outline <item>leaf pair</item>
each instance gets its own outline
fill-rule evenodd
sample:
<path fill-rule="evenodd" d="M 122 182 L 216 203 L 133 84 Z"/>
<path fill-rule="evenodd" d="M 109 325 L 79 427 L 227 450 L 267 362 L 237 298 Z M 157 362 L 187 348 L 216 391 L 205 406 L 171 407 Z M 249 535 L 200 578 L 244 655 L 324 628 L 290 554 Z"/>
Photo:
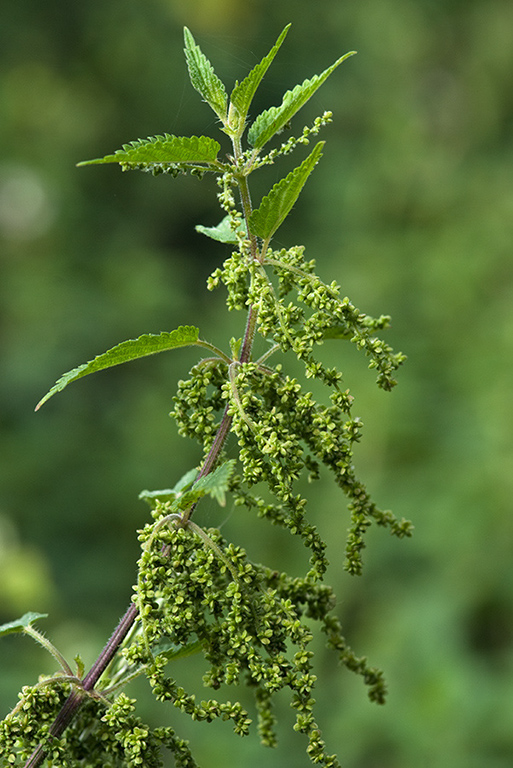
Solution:
<path fill-rule="evenodd" d="M 239 141 L 245 129 L 249 110 L 256 91 L 291 27 L 289 23 L 283 30 L 270 52 L 255 66 L 241 83 L 236 82 L 229 100 L 224 84 L 215 73 L 212 65 L 196 43 L 188 28 L 184 27 L 185 52 L 190 79 L 193 86 L 214 111 L 223 124 L 223 130 L 234 140 Z M 80 162 L 79 166 L 118 162 L 124 169 L 139 168 L 150 169 L 160 167 L 163 171 L 175 168 L 187 170 L 198 166 L 204 170 L 222 170 L 224 165 L 216 159 L 221 148 L 217 141 L 206 136 L 180 137 L 167 134 L 134 141 L 114 153 L 97 159 Z M 258 151 L 275 135 L 280 132 L 340 64 L 355 52 L 352 51 L 339 58 L 336 62 L 319 75 L 314 76 L 286 92 L 279 107 L 272 107 L 259 114 L 248 131 L 248 143 Z"/>
<path fill-rule="evenodd" d="M 230 98 L 230 103 L 228 108 L 228 96 L 224 85 L 215 73 L 212 65 L 195 42 L 190 30 L 185 26 L 184 30 L 185 52 L 191 83 L 218 116 L 223 124 L 225 132 L 233 138 L 239 139 L 244 131 L 247 114 L 253 98 L 260 83 L 286 36 L 290 23 L 282 32 L 273 48 L 261 62 L 253 68 L 247 77 L 240 83 L 236 82 Z"/>
<path fill-rule="evenodd" d="M 242 136 L 251 103 L 259 85 L 282 44 L 291 25 L 289 24 L 283 30 L 270 52 L 257 64 L 240 84 L 237 81 L 231 94 L 229 106 L 226 89 L 215 73 L 212 65 L 195 42 L 188 28 L 184 29 L 185 50 L 191 83 L 222 121 L 226 133 L 237 140 Z M 319 75 L 313 77 L 285 93 L 281 105 L 264 111 L 255 119 L 248 133 L 248 143 L 259 151 L 271 138 L 282 130 L 299 110 L 342 62 L 355 53 L 352 51 L 339 58 L 336 62 Z"/>

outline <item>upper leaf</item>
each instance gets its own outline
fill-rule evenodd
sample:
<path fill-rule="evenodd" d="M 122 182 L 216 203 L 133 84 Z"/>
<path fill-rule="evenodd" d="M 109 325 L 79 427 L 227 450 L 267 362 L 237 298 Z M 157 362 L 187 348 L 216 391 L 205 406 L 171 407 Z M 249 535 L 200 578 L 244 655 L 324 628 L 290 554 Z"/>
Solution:
<path fill-rule="evenodd" d="M 259 207 L 252 212 L 249 219 L 249 225 L 252 233 L 266 240 L 270 239 L 289 213 L 297 199 L 308 177 L 322 155 L 322 148 L 325 142 L 317 143 L 310 155 L 297 167 L 278 183 L 273 186 L 268 195 L 263 198 Z"/>
<path fill-rule="evenodd" d="M 26 612 L 20 619 L 0 625 L 0 636 L 7 635 L 7 634 L 24 632 L 32 624 L 40 618 L 45 618 L 49 615 L 33 612 Z"/>
<path fill-rule="evenodd" d="M 244 128 L 246 117 L 254 95 L 262 79 L 277 53 L 285 38 L 291 25 L 292 24 L 288 24 L 281 33 L 276 43 L 268 54 L 264 57 L 260 63 L 255 66 L 244 80 L 240 84 L 236 83 L 230 97 L 230 105 L 228 121 L 229 128 L 241 134 Z"/>
<path fill-rule="evenodd" d="M 80 162 L 77 166 L 108 163 L 119 163 L 125 168 L 145 166 L 145 167 L 201 163 L 215 164 L 221 145 L 215 140 L 206 136 L 179 137 L 168 134 L 164 135 L 137 140 L 124 145 L 122 149 L 101 158 Z"/>
<path fill-rule="evenodd" d="M 125 341 L 114 347 L 90 361 L 64 374 L 39 402 L 36 407 L 36 411 L 52 396 L 63 389 L 70 383 L 86 375 L 136 359 L 164 351 L 197 343 L 199 334 L 198 328 L 191 326 L 181 326 L 171 332 L 163 332 L 159 335 L 149 334 L 142 335 L 138 339 Z"/>
<path fill-rule="evenodd" d="M 190 79 L 193 86 L 202 96 L 222 121 L 224 124 L 227 116 L 227 94 L 224 85 L 215 73 L 211 63 L 205 56 L 196 44 L 192 35 L 188 28 L 184 27 L 185 52 Z"/>
<path fill-rule="evenodd" d="M 342 56 L 331 66 L 322 73 L 298 85 L 293 90 L 285 92 L 282 103 L 279 107 L 272 107 L 264 111 L 255 120 L 248 131 L 248 141 L 255 149 L 259 149 L 287 124 L 291 119 L 325 81 L 334 70 L 346 59 L 356 53 L 352 51 Z"/>

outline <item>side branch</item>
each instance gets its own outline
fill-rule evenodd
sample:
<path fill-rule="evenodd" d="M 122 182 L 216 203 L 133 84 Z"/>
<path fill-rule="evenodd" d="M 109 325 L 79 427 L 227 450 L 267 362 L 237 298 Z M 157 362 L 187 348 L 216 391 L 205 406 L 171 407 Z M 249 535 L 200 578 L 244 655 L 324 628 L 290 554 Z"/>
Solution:
<path fill-rule="evenodd" d="M 81 688 L 85 691 L 92 691 L 103 673 L 114 657 L 116 653 L 132 627 L 138 615 L 138 607 L 132 603 L 127 610 L 109 639 L 107 643 L 83 681 Z M 81 689 L 75 689 L 67 698 L 49 731 L 49 737 L 59 738 L 65 730 L 77 712 L 84 698 L 84 694 Z M 38 768 L 46 756 L 46 752 L 43 746 L 39 744 L 25 765 L 25 768 Z"/>
<path fill-rule="evenodd" d="M 138 608 L 135 603 L 131 603 L 95 662 L 83 680 L 81 687 L 76 689 L 68 696 L 49 731 L 49 736 L 57 739 L 62 735 L 80 708 L 86 692 L 92 691 L 102 675 L 112 660 L 134 624 L 138 616 Z M 227 404 L 218 430 L 211 448 L 197 477 L 208 475 L 215 467 L 221 450 L 230 430 L 232 418 L 229 414 Z M 40 744 L 34 751 L 29 759 L 25 764 L 24 768 L 38 768 L 46 757 L 46 748 Z M 187 522 L 193 512 L 196 505 L 193 505 L 184 518 Z"/>

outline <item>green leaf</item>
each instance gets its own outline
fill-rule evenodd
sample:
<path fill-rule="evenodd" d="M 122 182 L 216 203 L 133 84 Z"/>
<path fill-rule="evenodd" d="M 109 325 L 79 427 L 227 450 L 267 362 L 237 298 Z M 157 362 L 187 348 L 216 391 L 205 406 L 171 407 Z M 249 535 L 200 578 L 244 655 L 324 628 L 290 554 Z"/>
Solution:
<path fill-rule="evenodd" d="M 84 675 L 85 671 L 85 664 L 80 655 L 78 653 L 74 658 L 77 668 L 77 678 L 82 679 Z"/>
<path fill-rule="evenodd" d="M 198 474 L 198 469 L 194 468 L 184 474 L 178 481 L 172 489 L 175 495 L 179 495 L 193 484 Z"/>
<path fill-rule="evenodd" d="M 170 332 L 163 332 L 159 335 L 145 334 L 134 340 L 127 340 L 114 347 L 90 361 L 64 374 L 41 400 L 36 407 L 36 411 L 52 396 L 63 389 L 70 383 L 89 374 L 133 360 L 171 349 L 197 344 L 199 332 L 198 328 L 191 326 L 180 326 L 179 328 Z"/>
<path fill-rule="evenodd" d="M 340 64 L 356 52 L 351 51 L 338 59 L 334 64 L 323 72 L 297 86 L 292 90 L 285 93 L 281 105 L 277 107 L 272 107 L 264 111 L 255 120 L 248 131 L 248 141 L 255 149 L 259 149 L 277 133 L 282 130 L 285 126 Z"/>
<path fill-rule="evenodd" d="M 230 347 L 232 355 L 232 360 L 239 360 L 240 352 L 242 344 L 242 339 L 241 337 L 237 339 L 233 337 L 230 340 Z"/>
<path fill-rule="evenodd" d="M 305 160 L 272 188 L 268 195 L 263 198 L 259 207 L 252 212 L 249 219 L 249 225 L 252 233 L 266 240 L 270 239 L 289 213 L 297 199 L 308 177 L 317 163 L 321 156 L 324 142 L 318 142 L 314 149 Z"/>
<path fill-rule="evenodd" d="M 143 491 L 138 497 L 145 500 L 153 507 L 157 501 L 163 503 L 169 502 L 168 511 L 179 514 L 186 510 L 206 495 L 213 497 L 222 506 L 226 506 L 225 494 L 229 486 L 229 481 L 235 467 L 235 460 L 229 460 L 205 476 L 192 483 L 198 470 L 192 470 L 184 476 L 174 488 L 157 491 Z"/>
<path fill-rule="evenodd" d="M 206 227 L 202 225 L 198 225 L 195 227 L 196 231 L 205 235 L 217 241 L 225 243 L 234 244 L 238 243 L 237 235 L 231 227 L 231 217 L 227 214 L 217 226 L 213 227 Z M 238 230 L 243 236 L 246 234 L 244 222 L 241 222 Z"/>
<path fill-rule="evenodd" d="M 185 52 L 190 79 L 193 86 L 203 97 L 204 99 L 218 116 L 224 124 L 226 122 L 227 112 L 227 96 L 225 88 L 223 84 L 216 74 L 210 62 L 195 43 L 193 36 L 187 27 L 184 27 Z"/>
<path fill-rule="evenodd" d="M 166 637 L 161 637 L 157 643 L 152 646 L 152 652 L 154 656 L 163 656 L 169 661 L 190 656 L 202 651 L 203 647 L 202 643 L 198 640 L 189 643 L 185 645 L 178 645 Z"/>
<path fill-rule="evenodd" d="M 46 618 L 49 614 L 44 614 L 33 612 L 27 612 L 20 618 L 14 621 L 0 625 L 0 636 L 15 633 L 25 632 L 27 628 L 36 621 L 42 618 Z"/>
<path fill-rule="evenodd" d="M 182 494 L 184 490 L 191 486 L 198 474 L 198 469 L 192 469 L 187 472 L 175 485 L 172 489 L 168 489 L 152 491 L 143 490 L 139 495 L 139 499 L 146 500 L 153 508 L 155 500 L 164 503 L 167 501 L 172 501 Z"/>
<path fill-rule="evenodd" d="M 193 504 L 205 495 L 209 495 L 218 501 L 221 506 L 225 506 L 225 494 L 229 486 L 229 481 L 235 467 L 235 460 L 229 460 L 208 474 L 194 482 L 198 472 L 195 468 L 184 475 L 173 488 L 155 491 L 142 491 L 138 497 L 145 500 L 153 507 L 156 500 L 162 503 L 172 502 L 171 511 L 180 512 Z"/>
<path fill-rule="evenodd" d="M 179 137 L 168 134 L 137 140 L 124 145 L 122 149 L 101 158 L 80 162 L 77 166 L 82 166 L 95 164 L 118 163 L 127 169 L 144 167 L 149 168 L 160 166 L 163 170 L 167 167 L 172 167 L 190 164 L 215 164 L 217 156 L 220 150 L 220 144 L 215 140 L 206 136 Z"/>
<path fill-rule="evenodd" d="M 235 460 L 229 460 L 208 474 L 198 479 L 193 488 L 193 492 L 199 492 L 203 495 L 207 494 L 216 499 L 220 506 L 225 506 L 225 493 L 229 487 L 229 481 L 235 469 Z"/>
<path fill-rule="evenodd" d="M 155 502 L 165 503 L 169 501 L 174 501 L 177 496 L 176 492 L 172 489 L 164 489 L 152 491 L 144 490 L 140 492 L 138 498 L 149 503 L 152 508 L 156 506 Z"/>
<path fill-rule="evenodd" d="M 324 339 L 336 339 L 351 340 L 354 335 L 354 331 L 346 326 L 337 325 L 329 328 L 324 331 L 323 336 Z"/>
<path fill-rule="evenodd" d="M 228 121 L 228 126 L 237 134 L 241 135 L 244 128 L 247 114 L 253 98 L 260 83 L 282 44 L 287 34 L 291 24 L 288 24 L 284 29 L 270 52 L 264 57 L 260 63 L 255 66 L 244 80 L 239 84 L 237 81 L 231 94 Z"/>

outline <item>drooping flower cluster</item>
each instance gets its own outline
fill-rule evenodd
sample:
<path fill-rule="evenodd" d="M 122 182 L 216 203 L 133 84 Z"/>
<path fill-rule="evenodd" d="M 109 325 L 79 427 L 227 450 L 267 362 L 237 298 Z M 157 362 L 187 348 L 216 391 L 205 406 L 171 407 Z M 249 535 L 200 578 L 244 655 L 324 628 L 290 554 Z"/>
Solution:
<path fill-rule="evenodd" d="M 191 526 L 180 527 L 179 523 L 161 527 L 156 537 L 154 526 L 148 525 L 141 537 L 145 546 L 137 595 L 143 631 L 124 652 L 125 659 L 133 666 L 143 665 L 157 700 L 169 701 L 196 720 L 231 719 L 236 734 L 245 735 L 252 721 L 240 703 L 210 699 L 197 702 L 195 696 L 186 692 L 167 671 L 169 661 L 181 655 L 202 652 L 208 665 L 203 678 L 205 686 L 222 692 L 226 686 L 243 684 L 253 691 L 258 715 L 258 730 L 263 743 L 272 746 L 276 741 L 271 697 L 286 687 L 291 692 L 291 704 L 296 712 L 296 729 L 308 737 L 308 752 L 314 761 L 326 766 L 338 766 L 337 758 L 327 755 L 313 713 L 315 676 L 312 672 L 311 630 L 304 619 L 318 621 L 328 638 L 328 643 L 348 667 L 363 675 L 372 699 L 383 702 L 384 685 L 381 673 L 369 667 L 364 659 L 358 659 L 346 644 L 333 611 L 336 597 L 330 588 L 311 578 L 294 578 L 261 565 L 250 563 L 243 548 L 226 543 L 217 529 L 208 529 L 200 538 Z M 165 515 L 167 508 L 164 504 L 159 510 Z"/>
<path fill-rule="evenodd" d="M 312 577 L 320 577 L 326 568 L 324 545 L 313 526 L 305 520 L 305 501 L 294 489 L 294 484 L 304 470 L 311 479 L 318 476 L 319 465 L 327 466 L 348 498 L 351 520 L 346 549 L 346 568 L 353 573 L 360 573 L 364 533 L 373 520 L 400 537 L 411 534 L 411 523 L 378 508 L 354 473 L 352 446 L 361 436 L 361 421 L 351 415 L 352 395 L 340 387 L 342 372 L 324 365 L 315 358 L 316 347 L 328 338 L 348 339 L 370 357 L 370 367 L 378 371 L 377 384 L 387 390 L 395 385 L 393 374 L 404 359 L 373 333 L 388 326 L 390 317 L 372 318 L 359 312 L 347 298 L 340 299 L 337 283 L 325 284 L 315 273 L 315 261 L 305 262 L 302 246 L 278 252 L 268 251 L 262 264 L 249 260 L 245 254 L 235 251 L 209 279 L 211 289 L 222 282 L 227 289 L 230 308 L 255 307 L 258 313 L 258 330 L 275 351 L 292 352 L 304 363 L 306 378 L 316 378 L 328 387 L 330 405 L 320 404 L 296 379 L 283 374 L 281 363 L 269 369 L 266 355 L 259 361 L 232 364 L 229 372 L 225 363 L 208 361 L 192 369 L 190 380 L 180 383 L 172 415 L 177 419 L 181 433 L 193 437 L 200 435 L 205 424 L 209 425 L 203 439 L 214 431 L 216 409 L 220 413 L 227 402 L 232 421 L 232 430 L 237 436 L 241 473 L 239 486 L 233 488 L 238 502 L 257 508 L 259 514 L 299 534 L 312 551 Z M 266 483 L 276 498 L 276 503 L 265 503 L 246 489 L 260 482 Z M 278 282 L 276 289 L 266 267 L 272 268 Z M 212 441 L 207 438 L 203 445 L 207 451 Z M 288 298 L 293 292 L 295 300 Z"/>
<path fill-rule="evenodd" d="M 347 668 L 362 676 L 372 700 L 382 704 L 386 693 L 382 674 L 353 653 L 342 634 L 333 590 L 322 582 L 328 565 L 326 544 L 308 517 L 306 499 L 299 491 L 301 479 L 317 480 L 324 466 L 347 497 L 350 516 L 345 565 L 349 573 L 360 574 L 365 532 L 373 521 L 400 537 L 411 534 L 411 524 L 377 508 L 353 468 L 353 445 L 360 439 L 361 421 L 352 415 L 353 396 L 342 385 L 342 372 L 319 361 L 317 349 L 327 338 L 346 340 L 364 352 L 381 388 L 388 391 L 395 385 L 394 372 L 405 359 L 375 334 L 387 328 L 390 317 L 372 318 L 360 312 L 334 283 L 323 282 L 300 246 L 275 251 L 269 246 L 323 152 L 320 141 L 306 159 L 272 187 L 257 208 L 252 208 L 247 176 L 311 140 L 332 118 L 327 111 L 295 137 L 261 155 L 264 146 L 287 127 L 291 119 L 349 54 L 339 58 L 331 67 L 285 93 L 281 105 L 264 110 L 248 128 L 248 149 L 241 146 L 253 96 L 287 33 L 287 26 L 267 56 L 229 94 L 187 28 L 183 33 L 191 83 L 213 109 L 232 141 L 233 153 L 226 162 L 219 159 L 220 143 L 207 136 L 179 137 L 168 134 L 126 144 L 115 153 L 86 163 L 118 162 L 124 170 L 140 169 L 154 173 L 215 173 L 219 187 L 218 200 L 226 216 L 216 228 L 199 227 L 206 235 L 236 247 L 230 257 L 208 278 L 208 288 L 225 285 L 227 309 L 246 313 L 244 338 L 230 340 L 231 355 L 199 338 L 199 329 L 190 326 L 125 342 L 61 377 L 41 402 L 83 375 L 155 352 L 196 344 L 212 353 L 192 367 L 188 379 L 179 382 L 172 412 L 180 434 L 200 442 L 203 460 L 171 489 L 141 493 L 152 507 L 153 520 L 141 532 L 142 552 L 132 605 L 118 645 L 108 645 L 110 666 L 101 681 L 89 678 L 87 690 L 79 663 L 77 677 L 56 650 L 64 674 L 23 689 L 18 707 L 0 725 L 0 745 L 8 765 L 21 765 L 39 744 L 39 756 L 29 763 L 38 766 L 45 755 L 48 764 L 71 768 L 161 768 L 163 747 L 172 751 L 177 768 L 196 768 L 190 749 L 170 725 L 152 729 L 135 715 L 135 702 L 118 689 L 144 673 L 157 700 L 169 702 L 196 721 L 227 720 L 241 737 L 249 732 L 252 718 L 240 701 L 225 698 L 226 690 L 244 686 L 253 691 L 260 738 L 265 745 L 276 745 L 273 695 L 288 689 L 296 718 L 294 729 L 306 735 L 309 759 L 327 768 L 338 768 L 337 757 L 328 754 L 313 713 L 312 625 L 321 629 L 329 646 Z M 202 530 L 192 518 L 197 502 L 208 493 L 223 504 L 226 497 L 297 536 L 310 552 L 310 565 L 304 576 L 296 577 L 249 561 L 243 549 L 225 541 L 217 529 Z M 220 695 L 200 701 L 178 682 L 179 658 L 201 653 L 205 664 L 202 684 Z M 65 716 L 70 694 L 81 702 L 70 725 L 53 728 Z M 284 371 L 287 355 L 303 363 L 303 376 L 294 377 Z M 324 393 L 318 400 L 305 384 L 314 379 Z M 17 629 L 27 629 L 36 614 L 15 624 Z M 265 352 L 253 353 L 259 335 Z M 274 367 L 270 363 L 273 354 L 282 355 Z M 4 634 L 15 628 L 4 624 Z"/>

